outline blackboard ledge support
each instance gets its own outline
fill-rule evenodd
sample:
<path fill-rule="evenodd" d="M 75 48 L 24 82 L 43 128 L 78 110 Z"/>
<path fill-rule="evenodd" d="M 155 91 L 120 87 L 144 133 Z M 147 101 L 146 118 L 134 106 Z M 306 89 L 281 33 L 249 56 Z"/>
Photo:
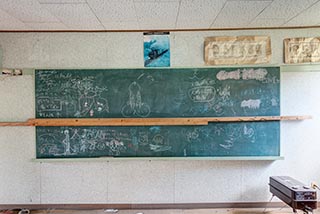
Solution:
<path fill-rule="evenodd" d="M 215 161 L 267 161 L 284 160 L 284 156 L 236 156 L 234 157 L 109 157 L 87 158 L 34 158 L 30 160 L 33 162 L 46 163 L 69 162 L 97 162 L 120 161 L 134 161 L 138 160 L 153 161 L 189 161 L 193 160 L 206 161 L 210 160 Z"/>

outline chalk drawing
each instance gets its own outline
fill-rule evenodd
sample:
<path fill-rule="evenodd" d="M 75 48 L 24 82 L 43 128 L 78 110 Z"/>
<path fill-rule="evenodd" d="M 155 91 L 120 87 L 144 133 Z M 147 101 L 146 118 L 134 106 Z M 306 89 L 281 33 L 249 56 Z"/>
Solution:
<path fill-rule="evenodd" d="M 58 145 L 53 144 L 43 143 L 39 149 L 40 154 L 44 154 L 59 155 L 60 153 L 60 149 L 56 146 Z"/>
<path fill-rule="evenodd" d="M 256 141 L 255 130 L 253 127 L 247 124 L 242 124 L 239 126 L 230 126 L 225 130 L 222 131 L 225 136 L 226 134 L 226 139 L 223 141 L 225 142 L 218 145 L 221 146 L 221 147 L 227 150 L 229 150 L 237 144 L 245 142 L 244 143 L 248 142 L 253 143 Z"/>
<path fill-rule="evenodd" d="M 145 73 L 143 73 L 136 79 L 138 80 L 142 79 L 144 77 L 148 80 L 150 80 L 152 82 L 156 81 L 155 80 L 153 76 L 151 75 L 145 75 Z"/>
<path fill-rule="evenodd" d="M 63 117 L 72 115 L 76 117 L 83 117 L 88 116 L 93 117 L 97 114 L 108 113 L 109 109 L 107 98 L 102 96 L 103 93 L 108 91 L 107 87 L 99 87 L 95 85 L 96 78 L 92 76 L 82 77 L 74 76 L 70 73 L 59 72 L 55 71 L 37 72 L 37 78 L 41 83 L 47 87 L 37 88 L 37 96 L 36 100 L 37 114 L 41 117 Z M 55 80 L 59 78 L 59 82 Z"/>
<path fill-rule="evenodd" d="M 228 72 L 224 70 L 218 72 L 216 76 L 217 79 L 220 80 L 227 80 L 231 79 L 238 80 L 240 79 L 241 75 L 240 69 L 238 69 L 234 71 L 230 71 Z"/>
<path fill-rule="evenodd" d="M 186 134 L 185 135 L 188 142 L 190 143 L 197 142 L 195 143 L 199 142 L 200 132 L 199 128 L 194 128 L 194 129 L 186 131 Z"/>
<path fill-rule="evenodd" d="M 231 89 L 230 85 L 226 85 L 222 88 L 218 88 L 217 90 L 220 96 L 224 101 L 229 100 L 230 96 L 230 89 Z"/>
<path fill-rule="evenodd" d="M 265 80 L 266 76 L 268 73 L 266 69 L 262 69 L 262 68 L 255 69 L 251 68 L 252 69 L 243 69 L 242 72 L 242 79 L 245 80 L 258 80 L 260 81 Z"/>
<path fill-rule="evenodd" d="M 138 133 L 139 139 L 139 145 L 144 146 L 148 145 L 149 141 L 148 133 L 146 132 L 140 132 Z"/>
<path fill-rule="evenodd" d="M 171 148 L 166 141 L 164 136 L 160 134 L 156 134 L 152 139 L 152 143 L 149 144 L 150 150 L 154 152 L 158 152 L 169 151 Z"/>
<path fill-rule="evenodd" d="M 62 143 L 63 143 L 65 147 L 65 152 L 64 150 L 65 155 L 70 155 L 71 153 L 70 138 L 69 132 L 68 130 L 64 130 L 64 133 L 65 137 L 62 141 Z"/>
<path fill-rule="evenodd" d="M 225 111 L 224 112 L 223 104 L 219 102 L 219 103 L 214 104 L 211 109 L 214 111 L 217 116 L 221 116 L 224 115 Z"/>
<path fill-rule="evenodd" d="M 121 151 L 124 151 L 126 147 L 125 146 L 123 142 L 116 139 L 111 139 L 111 141 L 107 142 L 106 141 L 106 145 L 109 149 L 110 155 L 120 155 Z"/>
<path fill-rule="evenodd" d="M 269 84 L 278 84 L 280 82 L 280 78 L 279 80 L 276 76 L 271 76 L 273 77 L 268 77 L 263 80 L 262 83 Z"/>
<path fill-rule="evenodd" d="M 121 112 L 124 117 L 130 117 L 134 116 L 143 117 L 148 117 L 150 113 L 150 109 L 149 105 L 143 102 L 142 101 L 141 93 L 141 89 L 140 85 L 136 82 L 135 81 L 131 83 L 128 88 L 129 92 L 129 99 L 126 104 L 122 107 Z"/>
<path fill-rule="evenodd" d="M 215 99 L 216 94 L 216 90 L 213 85 L 215 84 L 215 81 L 209 78 L 203 79 L 198 78 L 198 77 L 195 76 L 189 79 L 195 79 L 197 80 L 191 83 L 192 87 L 188 90 L 188 95 L 190 99 L 194 102 L 209 102 Z M 194 75 L 197 75 L 197 73 L 194 73 Z"/>
<path fill-rule="evenodd" d="M 38 97 L 37 100 L 36 107 L 38 112 L 49 111 L 61 111 L 62 109 L 62 101 L 58 99 L 53 99 L 49 97 Z"/>
<path fill-rule="evenodd" d="M 101 88 L 97 86 L 93 86 L 93 80 L 87 80 L 85 81 L 81 81 L 78 85 L 79 91 L 80 89 L 81 94 L 78 100 L 79 106 L 79 111 L 76 112 L 74 116 L 79 117 L 89 114 L 90 118 L 94 116 L 96 112 L 98 113 L 105 112 L 109 112 L 109 108 L 108 101 L 106 98 L 101 97 L 101 93 L 107 91 L 107 87 L 105 87 Z"/>
<path fill-rule="evenodd" d="M 64 150 L 66 149 L 64 147 L 60 147 L 55 143 L 60 141 L 57 135 L 53 134 L 44 134 L 39 136 L 39 144 L 41 145 L 39 149 L 40 154 L 48 154 L 56 156 L 64 156 L 65 154 Z"/>
<path fill-rule="evenodd" d="M 234 143 L 233 141 L 235 140 L 232 138 L 230 139 L 228 139 L 224 141 L 224 144 L 218 144 L 225 149 L 229 150 L 230 149 L 233 147 Z"/>
<path fill-rule="evenodd" d="M 260 68 L 256 69 L 252 68 L 248 69 L 244 68 L 243 70 L 239 69 L 232 71 L 228 71 L 222 70 L 217 73 L 216 78 L 221 81 L 224 80 L 241 80 L 239 79 L 248 80 L 252 80 L 265 81 L 268 71 L 265 69 Z"/>
<path fill-rule="evenodd" d="M 259 109 L 260 108 L 261 100 L 259 99 L 250 99 L 248 100 L 243 100 L 240 105 L 243 108 L 255 109 Z"/>
<path fill-rule="evenodd" d="M 254 129 L 250 127 L 248 129 L 247 125 L 244 125 L 243 132 L 245 137 L 249 137 L 249 138 L 253 137 L 255 133 Z"/>
<path fill-rule="evenodd" d="M 197 102 L 207 102 L 212 101 L 215 97 L 216 91 L 214 87 L 210 86 L 201 86 L 199 87 L 195 87 L 189 90 L 189 97 L 192 101 Z"/>
<path fill-rule="evenodd" d="M 271 101 L 271 105 L 274 106 L 278 106 L 278 102 L 276 98 L 272 98 Z"/>

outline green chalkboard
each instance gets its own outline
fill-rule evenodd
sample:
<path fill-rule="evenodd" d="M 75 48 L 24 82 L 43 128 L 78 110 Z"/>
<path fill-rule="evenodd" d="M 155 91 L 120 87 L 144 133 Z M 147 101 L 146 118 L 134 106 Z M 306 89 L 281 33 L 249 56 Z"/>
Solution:
<path fill-rule="evenodd" d="M 108 117 L 112 118 L 127 117 L 195 117 L 218 116 L 236 116 L 279 115 L 280 111 L 279 102 L 279 68 L 275 67 L 268 68 L 212 68 L 190 69 L 121 69 L 99 70 L 36 70 L 36 117 L 41 118 L 71 118 L 75 117 L 84 118 L 95 118 Z"/>
<path fill-rule="evenodd" d="M 242 116 L 271 116 L 280 114 L 280 73 L 278 67 L 256 67 L 252 68 L 206 68 L 172 69 L 117 69 L 83 70 L 37 70 L 35 74 L 36 92 L 36 118 L 119 118 L 128 117 L 135 118 L 158 117 L 199 117 Z M 279 156 L 280 140 L 280 128 L 279 122 L 248 122 L 244 123 L 211 123 L 207 126 L 154 126 L 132 127 L 36 127 L 37 158 L 61 158 L 113 156 L 118 157 L 191 157 L 198 156 L 202 157 L 225 156 Z"/>
<path fill-rule="evenodd" d="M 244 123 L 212 123 L 207 126 L 182 126 L 124 127 L 37 127 L 37 158 L 92 157 L 101 157 L 105 156 L 122 157 L 190 157 L 199 156 L 203 157 L 216 156 L 279 156 L 279 122 L 248 122 Z"/>

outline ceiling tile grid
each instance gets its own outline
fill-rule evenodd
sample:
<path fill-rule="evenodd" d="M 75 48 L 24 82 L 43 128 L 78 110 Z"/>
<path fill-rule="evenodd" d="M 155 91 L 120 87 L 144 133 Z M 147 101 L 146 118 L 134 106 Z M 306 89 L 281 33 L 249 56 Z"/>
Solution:
<path fill-rule="evenodd" d="M 314 26 L 320 24 L 320 0 L 0 0 L 0 30 L 116 30 L 150 30 L 155 29 L 159 30 L 192 29 L 227 28 L 253 28 L 299 26 Z"/>
<path fill-rule="evenodd" d="M 44 9 L 42 8 L 40 3 L 36 0 L 1 0 L 0 3 L 0 9 L 8 13 L 9 14 L 22 22 L 55 22 L 59 21 L 55 16 L 49 13 Z"/>
<path fill-rule="evenodd" d="M 305 0 L 301 1 L 294 0 L 296 1 L 290 0 L 275 0 L 257 17 L 260 18 L 271 18 L 269 19 L 276 18 L 281 18 L 288 19 L 293 17 L 307 8 L 316 2 L 318 1 L 316 0 Z"/>
<path fill-rule="evenodd" d="M 151 27 L 156 28 L 162 28 L 166 29 L 175 27 L 179 6 L 180 5 L 178 1 L 173 1 L 169 2 L 136 2 L 135 5 L 136 13 L 138 18 L 139 24 L 142 29 L 147 29 Z"/>
<path fill-rule="evenodd" d="M 226 1 L 227 0 L 191 0 L 193 1 L 187 0 L 182 0 L 181 3 L 178 14 L 177 24 L 176 27 L 179 28 L 209 28 L 213 21 L 219 13 L 220 11 L 223 7 Z"/>
<path fill-rule="evenodd" d="M 137 22 L 137 18 L 135 10 L 134 2 L 133 1 L 123 0 L 114 1 L 96 0 L 87 0 L 87 4 L 91 7 L 92 11 L 93 11 L 102 23 L 115 22 Z"/>
<path fill-rule="evenodd" d="M 267 7 L 273 1 L 228 1 L 223 8 L 217 17 L 214 21 L 211 27 L 215 28 L 240 27 L 245 27 Z"/>
<path fill-rule="evenodd" d="M 52 14 L 54 14 L 57 18 L 58 19 L 70 29 L 101 29 L 99 30 L 105 29 L 87 4 L 42 4 L 43 9 L 44 8 Z"/>
<path fill-rule="evenodd" d="M 38 0 L 39 3 L 55 4 L 61 4 L 76 3 L 86 3 L 86 0 Z"/>
<path fill-rule="evenodd" d="M 308 26 L 315 25 L 319 25 L 320 23 L 320 1 L 319 1 L 313 5 L 296 16 L 291 19 L 286 23 L 282 26 L 301 26 L 310 25 Z"/>
<path fill-rule="evenodd" d="M 30 28 L 36 30 L 67 30 L 68 28 L 68 27 L 60 22 L 52 22 L 48 23 L 28 23 L 24 24 L 26 25 L 29 30 Z"/>
<path fill-rule="evenodd" d="M 273 27 L 274 25 L 279 26 L 280 26 L 285 23 L 286 19 L 282 18 L 257 18 L 255 19 L 250 23 L 250 27 L 262 27 L 260 26 L 267 27 Z"/>
<path fill-rule="evenodd" d="M 23 22 L 22 22 L 14 17 L 11 16 L 11 15 L 4 11 L 0 9 L 0 29 L 9 30 L 22 29 L 26 29 L 26 27 Z"/>

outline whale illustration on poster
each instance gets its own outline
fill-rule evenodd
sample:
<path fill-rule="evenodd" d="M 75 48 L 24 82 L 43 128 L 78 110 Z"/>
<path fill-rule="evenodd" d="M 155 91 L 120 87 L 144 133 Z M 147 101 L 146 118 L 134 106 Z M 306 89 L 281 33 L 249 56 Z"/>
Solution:
<path fill-rule="evenodd" d="M 170 33 L 167 32 L 163 33 L 144 33 L 144 66 L 147 67 L 170 67 L 170 43 L 169 34 Z"/>

